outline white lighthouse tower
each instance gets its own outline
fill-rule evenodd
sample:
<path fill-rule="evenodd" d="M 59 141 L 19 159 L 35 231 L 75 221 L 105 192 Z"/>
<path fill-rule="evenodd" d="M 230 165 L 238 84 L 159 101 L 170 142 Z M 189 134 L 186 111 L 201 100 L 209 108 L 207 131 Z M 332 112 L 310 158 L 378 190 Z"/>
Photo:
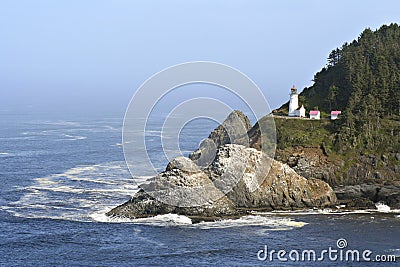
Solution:
<path fill-rule="evenodd" d="M 297 112 L 296 111 L 299 107 L 298 100 L 298 96 L 297 89 L 293 84 L 293 88 L 292 86 L 290 96 L 289 109 L 288 116 L 298 116 Z"/>

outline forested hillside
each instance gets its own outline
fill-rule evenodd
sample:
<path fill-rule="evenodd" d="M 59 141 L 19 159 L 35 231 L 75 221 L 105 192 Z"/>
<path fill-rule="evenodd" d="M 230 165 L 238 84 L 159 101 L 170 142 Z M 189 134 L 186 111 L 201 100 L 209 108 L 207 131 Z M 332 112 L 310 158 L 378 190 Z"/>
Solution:
<path fill-rule="evenodd" d="M 344 111 L 340 120 L 336 122 L 332 132 L 335 136 L 333 145 L 336 151 L 340 152 L 352 149 L 362 150 L 366 149 L 378 151 L 400 151 L 400 144 L 400 48 L 400 27 L 397 23 L 389 26 L 385 25 L 375 31 L 367 29 L 357 39 L 350 43 L 346 43 L 341 47 L 333 50 L 329 55 L 327 65 L 314 76 L 314 84 L 310 87 L 304 89 L 300 96 L 300 103 L 304 103 L 307 110 L 314 109 L 319 109 L 325 114 L 329 114 L 330 110 L 336 109 Z"/>
<path fill-rule="evenodd" d="M 319 109 L 323 117 L 328 118 L 330 110 L 342 110 L 342 116 L 336 121 L 327 121 L 323 123 L 297 123 L 293 121 L 286 121 L 276 120 L 278 145 L 277 155 L 285 162 L 300 147 L 306 148 L 313 147 L 322 149 L 328 160 L 327 165 L 335 167 L 334 175 L 321 175 L 333 184 L 354 184 L 371 179 L 395 180 L 399 179 L 400 165 L 400 26 L 397 24 L 385 25 L 374 31 L 368 29 L 364 30 L 358 38 L 350 43 L 345 43 L 342 47 L 335 49 L 329 54 L 327 64 L 323 69 L 314 76 L 314 84 L 310 87 L 303 90 L 299 97 L 299 103 L 304 104 L 307 111 L 311 109 Z M 275 112 L 283 113 L 287 111 L 287 103 Z"/>

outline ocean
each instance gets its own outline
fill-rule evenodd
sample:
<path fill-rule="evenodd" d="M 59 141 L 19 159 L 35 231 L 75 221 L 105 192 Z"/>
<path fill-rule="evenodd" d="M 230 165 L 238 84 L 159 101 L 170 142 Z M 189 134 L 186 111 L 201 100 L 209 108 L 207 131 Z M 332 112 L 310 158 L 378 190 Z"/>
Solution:
<path fill-rule="evenodd" d="M 191 220 L 185 216 L 173 214 L 161 215 L 153 218 L 132 220 L 107 218 L 105 212 L 129 199 L 138 190 L 126 166 L 121 143 L 123 116 L 86 116 L 67 118 L 20 113 L 2 112 L 0 116 L 0 245 L 0 266 L 253 266 L 274 266 L 278 265 L 301 266 L 317 265 L 322 266 L 374 266 L 378 260 L 386 260 L 379 266 L 400 266 L 400 211 L 390 210 L 386 205 L 378 205 L 378 211 L 335 212 L 330 210 L 308 210 L 293 212 L 279 212 L 257 213 L 237 219 L 192 224 Z M 215 126 L 215 122 L 203 121 L 199 124 L 193 123 L 181 131 L 180 147 L 184 154 L 194 150 Z M 149 155 L 158 170 L 163 170 L 168 162 L 159 152 L 160 131 L 149 126 Z M 358 261 L 346 259 L 348 250 L 370 253 Z M 323 250 L 336 250 L 330 257 Z M 285 251 L 278 259 L 278 250 Z M 136 177 L 144 181 L 148 177 Z M 311 251 L 315 251 L 315 259 Z"/>

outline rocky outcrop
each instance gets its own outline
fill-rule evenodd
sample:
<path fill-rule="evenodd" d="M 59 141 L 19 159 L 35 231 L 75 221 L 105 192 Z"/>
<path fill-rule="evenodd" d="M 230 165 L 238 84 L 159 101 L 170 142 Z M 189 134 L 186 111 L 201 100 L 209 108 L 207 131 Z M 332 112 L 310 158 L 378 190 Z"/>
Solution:
<path fill-rule="evenodd" d="M 400 183 L 387 178 L 395 176 L 395 173 L 399 173 L 400 168 L 387 166 L 384 164 L 389 160 L 385 154 L 378 158 L 376 155 L 359 155 L 356 162 L 347 167 L 346 171 L 342 171 L 345 166 L 345 162 L 341 160 L 335 162 L 329 161 L 327 157 L 320 148 L 313 148 L 295 147 L 290 149 L 290 153 L 277 152 L 277 159 L 288 164 L 295 171 L 300 175 L 308 179 L 313 178 L 324 180 L 334 188 L 340 203 L 345 205 L 349 208 L 353 208 L 362 209 L 366 208 L 371 209 L 375 208 L 375 203 L 381 202 L 393 208 L 399 208 L 400 190 Z M 395 158 L 395 154 L 389 158 L 391 159 Z M 382 167 L 377 169 L 378 164 Z"/>
<path fill-rule="evenodd" d="M 160 214 L 171 213 L 183 214 L 197 220 L 213 219 L 240 215 L 247 211 L 254 210 L 292 209 L 310 207 L 323 207 L 333 205 L 336 201 L 336 197 L 330 186 L 321 180 L 307 179 L 299 175 L 288 166 L 267 157 L 263 152 L 240 145 L 232 144 L 226 144 L 218 148 L 214 161 L 210 165 L 202 169 L 189 159 L 181 157 L 174 160 L 168 164 L 167 169 L 141 186 L 141 190 L 133 196 L 131 200 L 120 206 L 110 211 L 107 215 L 134 218 L 152 216 Z"/>
<path fill-rule="evenodd" d="M 307 180 L 299 175 L 287 165 L 274 160 L 268 157 L 260 151 L 252 148 L 244 148 L 243 146 L 227 145 L 219 148 L 216 161 L 206 170 L 216 186 L 225 192 L 224 188 L 221 189 L 219 178 L 225 174 L 241 176 L 241 178 L 232 189 L 227 193 L 227 197 L 238 207 L 252 209 L 267 209 L 267 210 L 312 207 L 322 207 L 331 205 L 336 202 L 336 197 L 332 189 L 325 182 L 314 179 Z M 243 175 L 237 172 L 243 170 Z"/>
<path fill-rule="evenodd" d="M 276 159 L 283 162 L 287 164 L 297 173 L 305 178 L 309 178 L 320 179 L 332 184 L 332 181 L 335 181 L 335 173 L 338 169 L 338 165 L 328 161 L 327 157 L 322 149 L 318 147 L 293 147 L 290 151 L 290 153 L 284 153 L 278 150 L 276 155 Z"/>
<path fill-rule="evenodd" d="M 189 216 L 195 220 L 198 218 L 205 219 L 214 219 L 239 215 L 234 204 L 221 192 L 216 188 L 206 173 L 202 171 L 194 162 L 187 158 L 179 157 L 169 163 L 165 171 L 150 179 L 144 184 L 140 185 L 140 190 L 127 202 L 111 210 L 107 215 L 112 217 L 114 216 L 132 218 L 138 218 L 170 213 L 181 214 Z"/>
<path fill-rule="evenodd" d="M 228 144 L 238 144 L 246 146 L 249 146 L 249 141 L 247 133 L 252 127 L 248 118 L 241 111 L 235 110 L 226 118 L 224 122 L 211 132 L 209 136 L 201 142 L 199 149 L 198 149 L 189 155 L 189 158 L 194 161 L 197 165 L 202 166 L 207 166 L 213 162 L 216 152 L 217 148 L 223 145 Z"/>
<path fill-rule="evenodd" d="M 345 204 L 350 207 L 365 208 L 375 208 L 374 202 L 375 203 L 381 202 L 386 204 L 392 208 L 399 209 L 400 207 L 400 184 L 378 184 L 365 184 L 345 186 L 340 186 L 335 188 L 335 192 L 340 203 Z"/>

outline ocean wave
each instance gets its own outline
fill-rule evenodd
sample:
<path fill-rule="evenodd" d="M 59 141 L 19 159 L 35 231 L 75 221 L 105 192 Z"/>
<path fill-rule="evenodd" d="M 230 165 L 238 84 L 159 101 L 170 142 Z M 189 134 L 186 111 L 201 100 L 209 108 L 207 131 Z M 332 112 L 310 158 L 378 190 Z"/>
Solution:
<path fill-rule="evenodd" d="M 33 131 L 25 131 L 21 132 L 22 136 L 18 137 L 14 137 L 4 138 L 5 139 L 27 139 L 44 136 L 58 137 L 62 140 L 80 140 L 88 138 L 85 135 L 91 133 L 106 132 L 114 132 L 121 131 L 121 127 L 116 127 L 109 125 L 87 124 L 83 124 L 75 122 L 43 122 L 39 123 L 45 126 L 48 125 L 48 129 Z M 82 133 L 86 133 L 83 136 Z"/>
<path fill-rule="evenodd" d="M 122 128 L 118 127 L 114 127 L 109 125 L 104 125 L 106 126 L 102 126 L 103 128 L 108 130 L 115 131 L 121 131 Z"/>
<path fill-rule="evenodd" d="M 9 141 L 14 140 L 25 140 L 32 139 L 35 137 L 33 136 L 14 136 L 10 137 L 0 137 L 0 140 L 5 140 Z"/>
<path fill-rule="evenodd" d="M 41 177 L 34 179 L 32 184 L 26 187 L 18 187 L 14 189 L 23 193 L 19 200 L 4 205 L 0 208 L 9 212 L 18 217 L 33 218 L 43 218 L 58 219 L 78 221 L 93 221 L 90 216 L 93 212 L 108 210 L 126 201 L 138 190 L 137 185 L 133 181 L 125 163 L 121 162 L 111 162 L 102 164 L 78 166 L 67 170 L 63 173 L 49 175 L 45 177 Z"/>
<path fill-rule="evenodd" d="M 268 215 L 278 215 L 276 214 L 285 215 L 332 215 L 359 214 L 363 214 L 386 213 L 400 213 L 400 209 L 392 209 L 388 206 L 382 203 L 376 203 L 377 209 L 351 210 L 345 208 L 345 206 L 338 206 L 337 209 L 325 208 L 327 209 L 305 209 L 299 210 L 283 211 L 279 210 L 267 212 L 253 212 L 253 214 Z"/>
<path fill-rule="evenodd" d="M 170 214 L 158 215 L 153 217 L 132 219 L 121 217 L 109 217 L 105 215 L 106 211 L 91 214 L 92 219 L 99 222 L 116 223 L 128 223 L 161 227 L 172 227 L 176 226 L 194 228 L 207 230 L 208 229 L 231 228 L 237 227 L 260 226 L 266 231 L 276 231 L 291 230 L 295 228 L 300 228 L 308 224 L 306 222 L 298 221 L 288 218 L 284 218 L 271 216 L 251 215 L 246 216 L 236 219 L 226 219 L 209 222 L 202 222 L 193 224 L 192 220 L 187 216 L 175 214 Z"/>
<path fill-rule="evenodd" d="M 297 221 L 290 218 L 284 218 L 272 216 L 252 215 L 247 215 L 249 216 L 244 216 L 238 219 L 231 219 L 221 220 L 213 222 L 202 222 L 196 225 L 198 227 L 202 229 L 225 228 L 235 227 L 252 226 L 260 226 L 267 227 L 271 230 L 290 230 L 294 228 L 300 228 L 308 224 L 305 222 Z"/>
<path fill-rule="evenodd" d="M 64 141 L 64 140 L 68 141 L 83 140 L 88 138 L 86 136 L 72 135 L 66 134 L 62 134 L 63 137 L 65 137 L 65 139 L 59 139 L 57 140 Z"/>
<path fill-rule="evenodd" d="M 131 219 L 122 217 L 110 217 L 105 214 L 113 208 L 111 205 L 110 207 L 106 208 L 100 209 L 89 214 L 89 218 L 93 221 L 107 223 L 131 223 L 132 221 Z"/>
<path fill-rule="evenodd" d="M 161 131 L 159 130 L 146 130 L 144 134 L 147 137 L 161 137 Z"/>
<path fill-rule="evenodd" d="M 188 217 L 183 215 L 173 214 L 165 214 L 163 215 L 158 215 L 153 217 L 136 219 L 135 219 L 131 221 L 138 224 L 142 224 L 156 226 L 177 226 L 192 225 L 192 220 Z"/>
<path fill-rule="evenodd" d="M 175 226 L 192 225 L 192 221 L 189 217 L 182 215 L 174 214 L 170 214 L 158 215 L 153 217 L 133 219 L 124 217 L 110 217 L 105 214 L 113 207 L 108 208 L 110 209 L 106 209 L 93 213 L 89 216 L 94 220 L 99 222 L 114 223 L 129 223 L 145 225 L 160 226 Z"/>
<path fill-rule="evenodd" d="M 80 126 L 81 124 L 75 121 L 44 121 L 40 123 L 43 124 L 48 125 L 61 126 Z"/>

